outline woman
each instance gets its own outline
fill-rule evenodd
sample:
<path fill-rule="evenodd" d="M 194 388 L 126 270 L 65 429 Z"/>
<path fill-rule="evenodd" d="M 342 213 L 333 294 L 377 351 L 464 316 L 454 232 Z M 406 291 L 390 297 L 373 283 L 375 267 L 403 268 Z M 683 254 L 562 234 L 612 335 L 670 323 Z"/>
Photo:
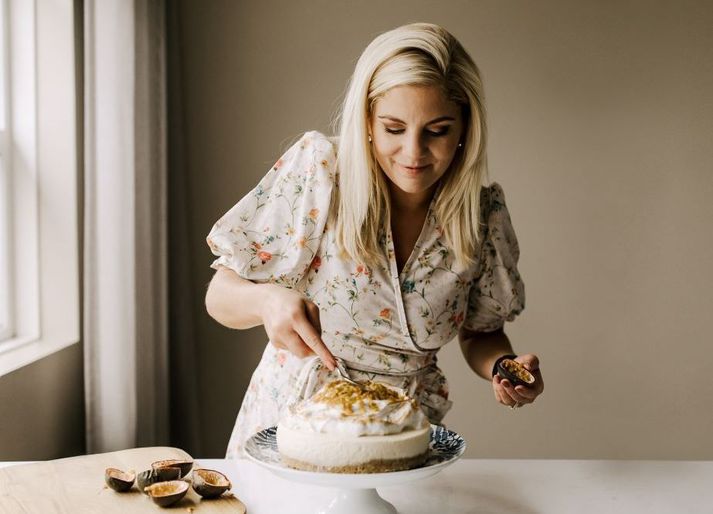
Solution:
<path fill-rule="evenodd" d="M 227 457 L 241 456 L 244 441 L 258 430 L 277 424 L 281 409 L 294 388 L 305 356 L 317 354 L 326 368 L 333 371 L 336 357 L 342 358 L 352 378 L 377 380 L 404 388 L 418 397 L 431 423 L 440 423 L 451 405 L 446 379 L 437 365 L 437 351 L 457 335 L 468 364 L 480 376 L 491 381 L 496 401 L 513 408 L 533 402 L 544 388 L 536 355 L 516 357 L 538 378 L 534 387 L 516 386 L 493 373 L 497 360 L 514 352 L 502 328 L 505 321 L 513 319 L 524 308 L 524 287 L 516 268 L 519 250 L 500 185 L 484 186 L 486 128 L 482 84 L 477 67 L 458 41 L 441 27 L 420 22 L 397 28 L 375 38 L 360 56 L 341 110 L 338 142 L 314 131 L 308 132 L 281 157 L 253 191 L 241 200 L 214 225 L 207 242 L 218 259 L 211 265 L 217 270 L 206 294 L 208 313 L 225 326 L 241 329 L 263 324 L 270 341 L 248 387 L 228 448 Z"/>

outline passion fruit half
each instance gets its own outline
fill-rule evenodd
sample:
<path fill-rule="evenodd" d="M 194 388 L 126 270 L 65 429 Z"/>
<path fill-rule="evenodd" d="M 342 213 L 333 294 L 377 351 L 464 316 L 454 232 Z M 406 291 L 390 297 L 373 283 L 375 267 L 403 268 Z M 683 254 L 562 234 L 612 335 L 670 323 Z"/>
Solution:
<path fill-rule="evenodd" d="M 503 359 L 498 364 L 498 374 L 502 378 L 509 380 L 514 386 L 520 385 L 527 386 L 532 386 L 536 380 L 533 374 L 523 365 L 519 362 L 512 359 Z"/>
<path fill-rule="evenodd" d="M 156 483 L 177 480 L 181 478 L 181 469 L 177 467 L 163 467 L 161 468 L 153 468 L 142 472 L 137 475 L 137 484 L 140 490 L 147 495 L 146 488 Z"/>
<path fill-rule="evenodd" d="M 107 468 L 105 471 L 105 481 L 108 486 L 115 491 L 120 492 L 126 492 L 132 487 L 136 477 L 135 472 L 125 472 L 116 468 Z"/>
<path fill-rule="evenodd" d="M 145 490 L 149 497 L 158 505 L 162 507 L 167 507 L 176 503 L 184 497 L 189 488 L 189 484 L 181 480 L 172 480 L 153 484 L 146 487 Z"/>
<path fill-rule="evenodd" d="M 154 462 L 150 465 L 154 469 L 168 467 L 176 467 L 180 468 L 181 472 L 181 477 L 186 477 L 191 470 L 193 465 L 193 461 L 189 459 L 168 459 Z"/>
<path fill-rule="evenodd" d="M 200 496 L 207 499 L 216 498 L 232 487 L 230 480 L 223 474 L 214 470 L 200 468 L 193 471 L 192 480 L 192 487 Z"/>

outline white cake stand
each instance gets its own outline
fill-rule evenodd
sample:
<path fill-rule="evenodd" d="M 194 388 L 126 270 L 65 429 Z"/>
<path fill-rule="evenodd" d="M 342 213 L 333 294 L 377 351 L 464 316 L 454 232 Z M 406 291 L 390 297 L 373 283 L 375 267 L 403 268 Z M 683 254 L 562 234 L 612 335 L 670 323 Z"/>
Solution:
<path fill-rule="evenodd" d="M 259 432 L 250 438 L 246 445 L 246 452 L 249 458 L 278 476 L 292 481 L 336 489 L 335 495 L 323 505 L 315 508 L 314 514 L 397 514 L 397 509 L 378 494 L 376 487 L 391 486 L 430 477 L 454 462 L 465 452 L 466 444 L 462 437 L 456 433 L 432 424 L 432 428 L 428 459 L 421 467 L 403 471 L 382 473 L 346 474 L 303 471 L 287 467 L 281 461 L 276 442 L 276 426 Z"/>

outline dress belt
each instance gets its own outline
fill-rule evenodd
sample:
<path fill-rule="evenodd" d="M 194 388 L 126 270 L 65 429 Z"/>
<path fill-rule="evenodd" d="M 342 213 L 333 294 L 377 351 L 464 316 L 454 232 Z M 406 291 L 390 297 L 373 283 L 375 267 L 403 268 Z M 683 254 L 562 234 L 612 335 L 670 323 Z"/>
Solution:
<path fill-rule="evenodd" d="M 410 371 L 404 371 L 382 370 L 354 364 L 342 358 L 347 369 L 367 373 L 371 373 L 381 375 L 401 377 L 409 377 L 420 376 L 436 369 L 436 361 L 430 363 L 426 366 Z"/>

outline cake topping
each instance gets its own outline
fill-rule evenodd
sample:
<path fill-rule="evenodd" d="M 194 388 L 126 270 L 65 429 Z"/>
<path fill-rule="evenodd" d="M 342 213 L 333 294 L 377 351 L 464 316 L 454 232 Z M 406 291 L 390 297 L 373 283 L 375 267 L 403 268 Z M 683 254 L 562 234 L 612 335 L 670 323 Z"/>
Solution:
<path fill-rule="evenodd" d="M 428 421 L 419 406 L 417 401 L 405 395 L 402 390 L 379 383 L 369 382 L 355 384 L 340 379 L 326 384 L 310 398 L 291 406 L 282 422 L 294 428 L 326 433 L 357 435 L 385 435 L 428 426 Z"/>
<path fill-rule="evenodd" d="M 340 406 L 344 414 L 348 415 L 360 411 L 373 412 L 379 410 L 378 401 L 395 402 L 413 401 L 380 383 L 368 382 L 361 384 L 355 384 L 342 380 L 338 380 L 329 383 L 313 396 L 313 401 L 333 406 Z"/>

